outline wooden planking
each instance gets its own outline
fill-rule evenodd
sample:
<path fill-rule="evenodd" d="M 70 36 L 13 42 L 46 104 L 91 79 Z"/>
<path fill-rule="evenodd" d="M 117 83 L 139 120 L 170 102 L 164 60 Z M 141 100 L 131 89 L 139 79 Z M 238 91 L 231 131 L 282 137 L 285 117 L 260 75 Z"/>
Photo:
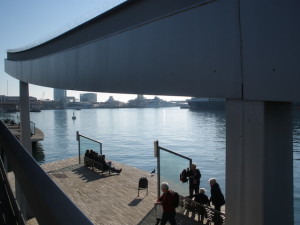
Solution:
<path fill-rule="evenodd" d="M 103 177 L 100 172 L 96 172 L 90 169 L 78 164 L 78 157 L 69 159 L 43 165 L 43 168 L 58 185 L 70 198 L 88 217 L 94 224 L 112 224 L 116 225 L 133 224 L 138 224 L 148 213 L 153 208 L 153 204 L 156 198 L 156 176 L 151 177 L 149 173 L 143 171 L 132 167 L 115 162 L 113 162 L 113 166 L 123 169 L 122 173 L 118 175 L 114 173 L 110 176 L 105 172 Z M 138 192 L 137 190 L 139 178 L 143 176 L 147 176 L 149 183 L 149 193 L 146 197 L 146 190 L 140 190 L 140 197 L 137 197 Z"/>

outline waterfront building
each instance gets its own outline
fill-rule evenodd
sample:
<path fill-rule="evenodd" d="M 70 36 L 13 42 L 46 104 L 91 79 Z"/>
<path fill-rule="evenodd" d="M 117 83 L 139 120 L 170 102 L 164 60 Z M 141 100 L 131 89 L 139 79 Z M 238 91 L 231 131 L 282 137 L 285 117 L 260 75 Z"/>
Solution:
<path fill-rule="evenodd" d="M 95 93 L 82 93 L 84 94 L 80 94 L 80 102 L 97 102 L 97 94 Z"/>
<path fill-rule="evenodd" d="M 68 96 L 64 99 L 68 102 L 75 102 L 75 97 L 73 96 Z"/>
<path fill-rule="evenodd" d="M 54 88 L 53 95 L 54 102 L 55 101 L 61 101 L 61 100 L 66 98 L 66 90 L 64 89 L 60 89 Z"/>
<path fill-rule="evenodd" d="M 151 108 L 168 107 L 172 107 L 177 105 L 173 103 L 165 101 L 156 96 L 152 99 L 148 99 L 144 97 L 145 96 L 139 94 L 136 99 L 130 100 L 129 101 L 124 107 L 133 108 Z"/>
<path fill-rule="evenodd" d="M 99 108 L 117 108 L 121 107 L 126 103 L 118 101 L 113 98 L 113 96 L 110 96 L 108 100 L 99 104 Z"/>
<path fill-rule="evenodd" d="M 59 101 L 55 101 L 47 99 L 48 100 L 44 100 L 40 101 L 40 109 L 44 110 L 59 109 L 64 109 L 65 107 L 65 106 L 64 102 Z"/>
<path fill-rule="evenodd" d="M 4 95 L 0 95 L 0 103 L 4 103 L 5 102 L 4 99 L 5 101 L 5 96 Z"/>
<path fill-rule="evenodd" d="M 8 109 L 8 111 L 18 111 L 20 102 L 20 97 L 18 96 L 10 96 L 0 95 L 0 101 L 1 105 L 0 108 L 3 109 Z M 29 108 L 30 110 L 39 108 L 38 107 L 38 102 L 36 97 L 29 96 Z"/>

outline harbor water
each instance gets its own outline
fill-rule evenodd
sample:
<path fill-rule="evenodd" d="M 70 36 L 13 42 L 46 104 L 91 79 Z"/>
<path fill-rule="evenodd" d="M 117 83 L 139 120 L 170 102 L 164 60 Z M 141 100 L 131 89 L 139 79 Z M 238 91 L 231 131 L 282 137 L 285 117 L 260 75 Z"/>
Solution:
<path fill-rule="evenodd" d="M 44 163 L 51 162 L 78 155 L 78 143 L 76 140 L 76 131 L 83 135 L 87 136 L 103 143 L 103 153 L 109 159 L 133 166 L 149 172 L 156 168 L 156 159 L 153 154 L 153 141 L 158 140 L 160 146 L 169 149 L 192 159 L 202 173 L 201 186 L 209 190 L 208 179 L 212 177 L 216 178 L 225 194 L 225 111 L 193 111 L 186 109 L 173 108 L 107 109 L 58 110 L 45 110 L 39 113 L 31 113 L 31 119 L 44 133 L 45 137 L 44 141 L 38 143 L 36 147 L 35 156 L 39 163 Z M 300 224 L 300 111 L 294 111 L 294 188 L 295 210 L 295 224 Z M 73 111 L 76 116 L 76 120 L 72 120 Z"/>

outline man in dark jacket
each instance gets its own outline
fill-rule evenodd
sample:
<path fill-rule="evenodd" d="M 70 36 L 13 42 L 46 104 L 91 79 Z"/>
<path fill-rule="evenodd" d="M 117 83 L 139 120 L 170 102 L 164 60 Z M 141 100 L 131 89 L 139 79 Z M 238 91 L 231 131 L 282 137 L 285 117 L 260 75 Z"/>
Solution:
<path fill-rule="evenodd" d="M 195 199 L 195 201 L 201 204 L 206 205 L 209 203 L 209 200 L 206 194 L 205 195 L 206 190 L 204 188 L 200 188 L 200 193 L 198 193 L 194 195 Z"/>
<path fill-rule="evenodd" d="M 223 193 L 222 193 L 218 183 L 217 183 L 215 178 L 210 178 L 209 181 L 211 188 L 211 196 L 210 200 L 215 207 L 215 209 L 219 211 L 221 210 L 221 206 L 225 204 L 225 201 Z"/>
<path fill-rule="evenodd" d="M 194 195 L 195 199 L 194 198 L 195 202 L 197 202 L 201 204 L 200 208 L 199 206 L 199 211 L 201 218 L 201 222 L 203 223 L 204 218 L 206 214 L 205 209 L 203 206 L 203 205 L 207 205 L 209 204 L 209 200 L 206 194 L 205 195 L 206 190 L 204 188 L 200 188 L 200 193 L 198 193 Z"/>
<path fill-rule="evenodd" d="M 162 219 L 161 221 L 161 225 L 164 225 L 169 221 L 171 225 L 176 225 L 176 221 L 175 218 L 176 214 L 175 207 L 174 198 L 174 194 L 173 192 L 169 190 L 169 186 L 168 183 L 164 182 L 161 185 L 161 189 L 163 193 L 163 195 L 157 200 L 155 204 L 158 204 L 162 205 L 163 209 Z"/>
<path fill-rule="evenodd" d="M 199 169 L 197 169 L 195 164 L 192 164 L 191 169 L 189 175 L 189 191 L 190 197 L 192 197 L 194 193 L 195 190 L 195 194 L 199 193 L 199 189 L 200 183 L 201 174 Z"/>

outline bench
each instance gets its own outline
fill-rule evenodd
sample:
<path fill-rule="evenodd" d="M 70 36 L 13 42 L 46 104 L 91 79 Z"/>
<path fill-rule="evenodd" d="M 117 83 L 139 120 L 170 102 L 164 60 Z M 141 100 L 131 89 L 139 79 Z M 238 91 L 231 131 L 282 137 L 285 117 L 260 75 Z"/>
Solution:
<path fill-rule="evenodd" d="M 84 159 L 84 165 L 87 167 L 91 167 L 93 171 L 94 169 L 94 167 L 102 172 L 102 176 L 104 171 L 108 171 L 110 176 L 111 171 L 110 168 L 106 169 L 104 169 L 104 165 L 101 163 L 93 159 L 91 159 L 85 156 Z"/>
<path fill-rule="evenodd" d="M 211 207 L 207 205 L 204 205 L 205 210 L 206 214 L 206 217 L 209 223 L 207 224 L 211 224 L 212 222 L 216 225 L 220 225 L 225 223 L 225 214 L 216 210 Z"/>
<path fill-rule="evenodd" d="M 196 202 L 190 198 L 186 197 L 182 197 L 180 200 L 180 204 L 178 205 L 182 206 L 180 213 L 183 213 L 184 210 L 186 210 L 195 214 L 198 214 L 198 218 L 200 218 L 201 214 L 204 214 L 204 216 L 206 219 L 206 224 L 210 224 L 213 223 L 216 225 L 221 225 L 225 223 L 225 214 L 214 209 L 210 206 L 208 205 L 204 205 L 197 202 Z M 200 219 L 203 221 L 203 218 Z"/>

